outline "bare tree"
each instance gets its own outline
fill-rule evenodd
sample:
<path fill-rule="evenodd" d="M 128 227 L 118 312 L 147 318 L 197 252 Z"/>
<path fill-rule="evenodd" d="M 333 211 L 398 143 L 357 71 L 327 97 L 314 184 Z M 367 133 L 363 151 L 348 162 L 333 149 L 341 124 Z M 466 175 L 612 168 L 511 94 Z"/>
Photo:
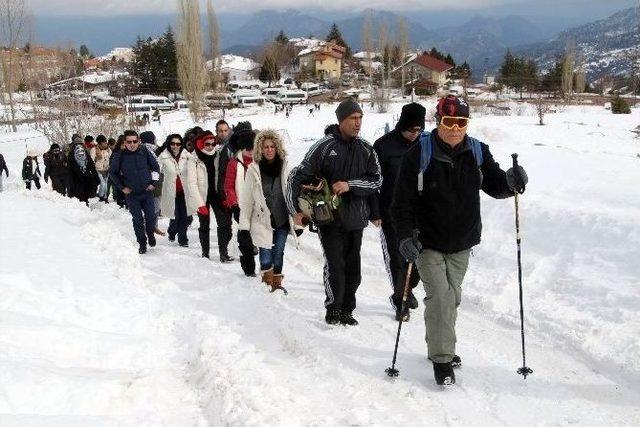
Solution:
<path fill-rule="evenodd" d="M 365 53 L 366 60 L 365 65 L 365 70 L 370 80 L 371 85 L 372 67 L 372 52 L 373 48 L 372 31 L 372 10 L 366 10 L 364 16 L 362 38 L 362 48 Z"/>
<path fill-rule="evenodd" d="M 405 94 L 404 90 L 405 86 L 405 69 L 404 65 L 406 56 L 407 56 L 409 47 L 409 39 L 406 18 L 400 17 L 398 21 L 397 39 L 397 43 L 399 47 L 400 52 L 401 70 L 401 91 L 403 97 Z"/>
<path fill-rule="evenodd" d="M 383 64 L 381 68 L 381 83 L 378 92 L 377 100 L 379 113 L 387 113 L 389 101 L 388 82 L 388 72 L 390 69 L 390 60 L 391 54 L 388 42 L 387 26 L 381 22 L 379 29 L 378 49 L 382 54 L 382 60 Z"/>
<path fill-rule="evenodd" d="M 8 100 L 10 111 L 11 128 L 13 132 L 17 132 L 16 119 L 16 112 L 14 96 L 15 76 L 16 69 L 15 62 L 16 50 L 21 39 L 22 39 L 27 13 L 25 4 L 25 0 L 0 0 L 0 44 L 5 46 L 7 50 L 2 56 L 2 67 L 5 90 L 8 95 Z"/>
<path fill-rule="evenodd" d="M 177 46 L 178 68 L 178 79 L 184 96 L 190 103 L 190 112 L 195 120 L 200 120 L 204 114 L 204 94 L 207 83 L 207 75 L 203 56 L 202 37 L 198 0 L 178 0 L 179 18 L 179 33 Z"/>
<path fill-rule="evenodd" d="M 568 41 L 566 45 L 565 52 L 563 60 L 562 69 L 562 75 L 561 86 L 565 101 L 569 101 L 571 99 L 573 92 L 573 76 L 574 72 L 575 52 L 575 45 L 573 41 Z"/>
<path fill-rule="evenodd" d="M 211 84 L 214 91 L 219 90 L 219 86 L 222 80 L 221 75 L 220 43 L 220 36 L 219 25 L 213 5 L 212 0 L 207 0 L 208 36 L 209 34 L 210 50 L 210 58 L 212 62 L 211 73 Z"/>
<path fill-rule="evenodd" d="M 542 93 L 538 93 L 535 101 L 536 109 L 539 121 L 539 125 L 541 126 L 545 125 L 544 120 L 545 114 L 549 112 L 550 110 L 549 106 L 548 104 L 544 102 L 544 97 Z"/>

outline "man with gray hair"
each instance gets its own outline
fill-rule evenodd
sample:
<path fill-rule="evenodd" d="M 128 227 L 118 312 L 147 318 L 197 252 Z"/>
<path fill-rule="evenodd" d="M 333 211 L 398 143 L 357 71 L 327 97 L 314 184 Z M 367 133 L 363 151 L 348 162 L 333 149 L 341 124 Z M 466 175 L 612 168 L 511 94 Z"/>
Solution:
<path fill-rule="evenodd" d="M 310 220 L 316 223 L 325 258 L 324 275 L 326 320 L 328 324 L 358 325 L 357 320 L 353 318 L 352 313 L 356 306 L 356 292 L 361 281 L 360 252 L 363 230 L 367 225 L 370 217 L 368 197 L 376 192 L 382 183 L 379 161 L 371 145 L 359 136 L 363 114 L 359 104 L 350 98 L 340 103 L 336 110 L 339 127 L 313 145 L 299 166 L 292 170 L 288 179 L 286 200 L 288 208 L 298 226 Z M 330 190 L 331 199 L 316 206 L 311 210 L 322 209 L 325 214 L 306 219 L 298 202 L 298 198 L 307 183 L 318 181 Z"/>

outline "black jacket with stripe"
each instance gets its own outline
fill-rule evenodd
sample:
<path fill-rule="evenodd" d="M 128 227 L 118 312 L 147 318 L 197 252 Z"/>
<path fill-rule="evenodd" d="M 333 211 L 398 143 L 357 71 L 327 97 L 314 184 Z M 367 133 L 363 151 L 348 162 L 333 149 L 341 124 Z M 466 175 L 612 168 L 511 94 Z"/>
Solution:
<path fill-rule="evenodd" d="M 423 176 L 423 192 L 418 192 L 418 178 L 421 149 L 420 144 L 413 145 L 402 158 L 399 174 L 396 181 L 391 210 L 399 241 L 405 238 L 411 237 L 414 229 L 419 229 L 419 239 L 424 248 L 429 248 L 445 253 L 453 253 L 468 249 L 480 243 L 482 226 L 480 212 L 480 189 L 492 197 L 500 199 L 513 196 L 513 192 L 508 187 L 505 173 L 494 160 L 488 146 L 482 142 L 483 162 L 479 168 L 471 149 L 466 139 L 453 150 L 436 136 L 436 144 L 428 167 Z"/>
<path fill-rule="evenodd" d="M 346 181 L 349 186 L 349 191 L 341 195 L 341 200 L 335 224 L 347 230 L 358 230 L 366 227 L 371 215 L 369 197 L 377 192 L 382 183 L 382 176 L 377 156 L 369 143 L 360 137 L 353 138 L 349 141 L 344 140 L 339 132 L 325 136 L 312 146 L 299 166 L 293 169 L 288 178 L 286 201 L 289 212 L 293 215 L 300 211 L 298 200 L 302 184 L 309 182 L 316 178 L 325 178 L 330 186 L 339 181 Z"/>

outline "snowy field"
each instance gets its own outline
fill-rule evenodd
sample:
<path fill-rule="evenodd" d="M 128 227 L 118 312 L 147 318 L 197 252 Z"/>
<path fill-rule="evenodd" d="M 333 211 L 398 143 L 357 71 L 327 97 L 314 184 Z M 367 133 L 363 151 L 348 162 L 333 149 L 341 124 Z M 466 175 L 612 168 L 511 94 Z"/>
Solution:
<path fill-rule="evenodd" d="M 322 252 L 316 235 L 305 232 L 297 249 L 290 239 L 285 258 L 285 283 L 290 295 L 270 294 L 258 279 L 245 279 L 238 263 L 227 264 L 201 259 L 195 223 L 189 232 L 191 248 L 182 248 L 163 239 L 143 257 L 138 255 L 128 212 L 93 201 L 89 207 L 54 194 L 47 186 L 41 191 L 26 192 L 18 178 L 26 145 L 43 153 L 49 143 L 29 129 L 0 135 L 0 149 L 12 173 L 0 200 L 0 426 L 342 426 L 531 425 L 640 426 L 640 219 L 640 142 L 631 131 L 640 123 L 640 111 L 617 117 L 600 107 L 567 107 L 563 112 L 546 116 L 547 126 L 539 127 L 533 113 L 508 117 L 486 116 L 472 119 L 470 134 L 489 143 L 495 158 L 507 169 L 516 151 L 531 180 L 520 200 L 528 364 L 535 372 L 525 380 L 515 372 L 521 363 L 513 200 L 494 200 L 483 195 L 483 243 L 476 247 L 463 288 L 463 299 L 458 320 L 458 353 L 464 361 L 455 386 L 443 390 L 435 385 L 424 341 L 424 327 L 419 310 L 403 328 L 398 357 L 399 378 L 391 381 L 383 371 L 390 366 L 397 324 L 387 300 L 391 290 L 382 259 L 378 228 L 366 228 L 362 251 L 363 281 L 358 293 L 358 328 L 330 327 L 323 320 Z M 326 104 L 313 118 L 300 106 L 289 119 L 267 110 L 243 117 L 227 116 L 229 123 L 250 119 L 255 128 L 273 127 L 284 131 L 291 163 L 296 165 L 327 124 L 334 122 L 333 107 Z M 388 115 L 365 111 L 363 134 L 372 143 L 399 114 L 399 103 Z M 194 125 L 184 113 L 169 113 L 150 127 L 160 139 Z M 431 112 L 433 101 L 424 104 Z"/>

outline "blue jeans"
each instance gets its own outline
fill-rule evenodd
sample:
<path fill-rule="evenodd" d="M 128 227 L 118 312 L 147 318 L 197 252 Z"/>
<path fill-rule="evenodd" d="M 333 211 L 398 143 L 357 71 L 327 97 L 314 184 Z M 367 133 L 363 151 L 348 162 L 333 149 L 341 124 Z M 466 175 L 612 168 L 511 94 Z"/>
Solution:
<path fill-rule="evenodd" d="M 262 272 L 263 271 L 268 270 L 273 267 L 274 271 L 274 274 L 281 274 L 283 266 L 283 262 L 284 250 L 289 231 L 289 225 L 273 230 L 273 245 L 271 249 L 259 248 L 259 259 Z"/>
<path fill-rule="evenodd" d="M 147 241 L 147 236 L 153 236 L 156 220 L 155 216 L 152 192 L 146 191 L 143 193 L 126 195 L 127 206 L 132 217 L 133 226 L 136 237 L 136 239 L 140 246 L 146 247 Z"/>

